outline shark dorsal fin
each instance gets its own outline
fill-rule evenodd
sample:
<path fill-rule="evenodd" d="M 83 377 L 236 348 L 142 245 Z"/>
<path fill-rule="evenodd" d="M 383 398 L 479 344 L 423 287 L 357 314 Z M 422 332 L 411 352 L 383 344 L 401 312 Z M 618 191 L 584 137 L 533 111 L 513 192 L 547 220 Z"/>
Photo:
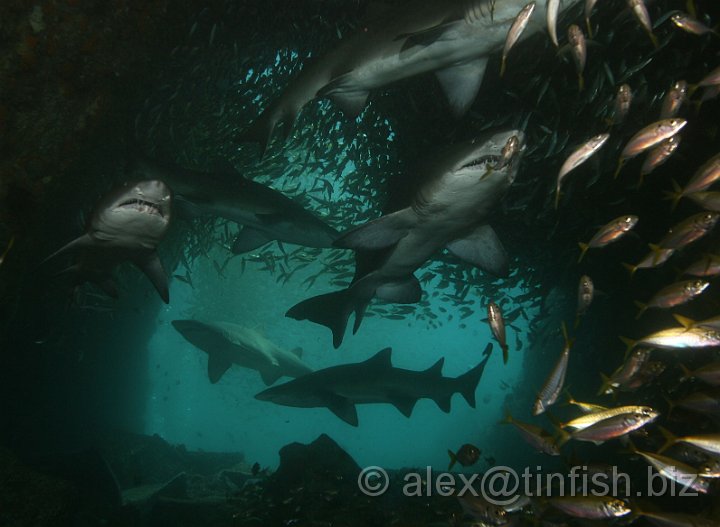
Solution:
<path fill-rule="evenodd" d="M 442 357 L 434 364 L 423 373 L 431 376 L 435 376 L 442 377 L 442 371 L 444 363 L 444 357 Z"/>
<path fill-rule="evenodd" d="M 383 349 L 369 359 L 365 361 L 365 364 L 371 366 L 379 368 L 392 368 L 391 358 L 392 348 L 388 347 Z"/>

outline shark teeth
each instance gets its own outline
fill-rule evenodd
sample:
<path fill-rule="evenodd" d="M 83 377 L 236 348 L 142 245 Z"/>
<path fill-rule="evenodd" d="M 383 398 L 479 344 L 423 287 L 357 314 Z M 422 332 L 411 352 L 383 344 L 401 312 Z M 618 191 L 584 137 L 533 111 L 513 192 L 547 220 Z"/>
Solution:
<path fill-rule="evenodd" d="M 118 208 L 131 208 L 141 213 L 151 214 L 155 214 L 163 217 L 163 213 L 158 205 L 152 202 L 147 201 L 140 199 L 131 199 L 121 203 Z"/>
<path fill-rule="evenodd" d="M 494 166 L 498 164 L 501 160 L 500 156 L 494 155 L 485 155 L 474 160 L 467 164 L 462 166 L 461 169 L 472 168 L 477 167 L 481 165 L 490 165 Z"/>

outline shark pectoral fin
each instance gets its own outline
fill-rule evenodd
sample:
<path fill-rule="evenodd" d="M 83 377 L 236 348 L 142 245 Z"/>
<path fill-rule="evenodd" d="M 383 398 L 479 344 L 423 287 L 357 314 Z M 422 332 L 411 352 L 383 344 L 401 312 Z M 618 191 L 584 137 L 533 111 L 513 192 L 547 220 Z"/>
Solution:
<path fill-rule="evenodd" d="M 327 408 L 335 414 L 340 419 L 353 426 L 358 426 L 358 419 L 356 407 L 350 400 L 334 393 L 328 393 L 325 397 L 327 404 Z"/>
<path fill-rule="evenodd" d="M 210 352 L 208 358 L 208 375 L 209 381 L 213 384 L 217 383 L 233 363 L 231 361 L 225 353 L 219 352 Z"/>
<path fill-rule="evenodd" d="M 241 230 L 236 238 L 232 248 L 232 254 L 240 254 L 254 250 L 272 241 L 272 239 L 258 230 L 245 226 Z"/>
<path fill-rule="evenodd" d="M 303 354 L 303 349 L 300 347 L 296 347 L 291 350 L 291 353 L 295 355 L 298 358 L 302 358 Z"/>
<path fill-rule="evenodd" d="M 135 263 L 149 279 L 157 291 L 164 303 L 169 304 L 169 290 L 167 276 L 160 260 L 156 252 L 153 251 L 147 258 L 135 262 Z"/>
<path fill-rule="evenodd" d="M 503 277 L 509 274 L 509 266 L 508 255 L 499 239 L 492 228 L 488 225 L 482 225 L 465 238 L 452 241 L 447 246 L 448 250 L 457 257 L 493 275 Z"/>
<path fill-rule="evenodd" d="M 54 258 L 68 251 L 90 247 L 94 244 L 93 239 L 87 234 L 82 235 L 59 249 L 44 259 L 39 265 L 42 265 Z"/>
<path fill-rule="evenodd" d="M 439 409 L 445 413 L 449 413 L 451 409 L 451 395 L 439 397 L 434 400 L 437 405 Z"/>
<path fill-rule="evenodd" d="M 405 417 L 410 418 L 415 405 L 418 399 L 405 398 L 397 397 L 393 397 L 391 402 Z"/>
<path fill-rule="evenodd" d="M 386 301 L 396 303 L 416 303 L 420 301 L 422 294 L 422 289 L 416 277 L 412 275 L 403 280 L 384 284 L 377 288 L 375 296 Z"/>
<path fill-rule="evenodd" d="M 456 117 L 460 117 L 465 114 L 474 101 L 480 88 L 484 75 L 488 59 L 483 57 L 475 60 L 454 65 L 444 69 L 436 71 L 436 75 L 447 97 L 453 112 Z"/>
<path fill-rule="evenodd" d="M 279 369 L 269 370 L 261 371 L 260 374 L 263 381 L 267 386 L 274 384 L 282 375 Z"/>
<path fill-rule="evenodd" d="M 343 234 L 332 244 L 336 247 L 354 249 L 379 249 L 391 246 L 407 235 L 410 229 L 417 222 L 417 217 L 410 207 L 387 215 L 382 216 L 365 224 L 350 230 Z"/>
<path fill-rule="evenodd" d="M 350 75 L 345 74 L 337 77 L 331 81 L 317 93 L 318 97 L 331 99 L 334 103 L 338 105 L 345 115 L 349 117 L 357 117 L 362 111 L 367 103 L 369 92 L 353 86 Z"/>

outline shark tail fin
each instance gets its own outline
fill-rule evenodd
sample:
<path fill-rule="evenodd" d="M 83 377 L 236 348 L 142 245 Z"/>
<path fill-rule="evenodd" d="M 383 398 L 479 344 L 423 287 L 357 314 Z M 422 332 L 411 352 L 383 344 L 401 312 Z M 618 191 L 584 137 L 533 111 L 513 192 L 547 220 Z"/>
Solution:
<path fill-rule="evenodd" d="M 484 369 L 491 354 L 493 346 L 492 343 L 488 343 L 483 354 L 484 356 L 483 360 L 475 367 L 466 373 L 456 378 L 456 391 L 460 393 L 470 406 L 474 409 L 476 405 L 475 392 L 478 384 L 482 376 Z"/>
<path fill-rule="evenodd" d="M 356 315 L 355 326 L 359 326 L 359 322 L 362 318 L 366 304 L 357 300 L 348 289 L 316 296 L 305 300 L 297 304 L 287 311 L 286 316 L 298 320 L 308 320 L 326 326 L 333 332 L 333 345 L 336 349 L 342 344 L 350 314 L 354 311 Z"/>

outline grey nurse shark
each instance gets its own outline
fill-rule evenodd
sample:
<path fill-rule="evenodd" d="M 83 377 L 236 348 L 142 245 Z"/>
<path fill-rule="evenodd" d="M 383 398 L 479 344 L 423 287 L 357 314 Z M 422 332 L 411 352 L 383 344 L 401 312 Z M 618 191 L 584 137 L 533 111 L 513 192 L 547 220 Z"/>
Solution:
<path fill-rule="evenodd" d="M 285 351 L 256 331 L 229 322 L 206 322 L 195 320 L 173 320 L 172 325 L 186 340 L 208 354 L 208 376 L 211 383 L 217 383 L 232 364 L 258 371 L 266 385 L 270 385 L 282 376 L 300 377 L 313 371 L 301 360 L 302 351 L 299 347 L 289 352 Z"/>
<path fill-rule="evenodd" d="M 340 41 L 336 47 L 316 60 L 309 61 L 303 69 L 240 137 L 240 141 L 259 142 L 264 152 L 276 128 L 281 124 L 283 136 L 287 138 L 299 112 L 307 103 L 317 97 L 329 97 L 348 115 L 354 116 L 361 112 L 371 91 L 419 74 L 434 72 L 447 96 L 453 113 L 457 116 L 464 114 L 476 97 L 483 79 L 489 56 L 502 49 L 508 32 L 516 16 L 529 0 L 421 0 L 409 2 L 380 16 L 353 35 Z M 545 27 L 546 1 L 537 2 L 537 7 L 521 39 L 525 39 Z M 580 0 L 568 0 L 562 5 L 564 11 Z"/>
<path fill-rule="evenodd" d="M 475 392 L 492 350 L 492 344 L 488 343 L 479 364 L 466 373 L 455 378 L 442 377 L 444 358 L 439 359 L 432 367 L 424 371 L 414 371 L 392 367 L 391 361 L 391 348 L 386 348 L 364 362 L 330 367 L 267 389 L 256 395 L 257 399 L 285 406 L 305 408 L 326 407 L 342 420 L 353 426 L 359 425 L 355 404 L 385 403 L 394 405 L 404 416 L 410 417 L 417 401 L 422 398 L 432 399 L 442 411 L 449 413 L 451 406 L 451 398 L 456 393 L 460 393 L 471 407 L 475 408 Z"/>
<path fill-rule="evenodd" d="M 300 320 L 308 320 L 327 326 L 333 332 L 333 343 L 336 348 L 341 345 L 350 313 L 355 313 L 354 334 L 359 327 L 366 307 L 374 296 L 390 302 L 413 303 L 420 301 L 422 290 L 413 272 L 444 247 L 461 259 L 491 274 L 504 277 L 508 272 L 508 256 L 490 224 L 493 210 L 515 179 L 524 146 L 524 133 L 518 130 L 510 130 L 452 146 L 426 163 L 418 177 L 422 182 L 410 206 L 350 230 L 336 240 L 335 246 L 362 251 L 384 251 L 381 263 L 365 274 L 357 272 L 354 280 L 347 289 L 317 296 L 301 302 L 290 309 L 285 316 Z M 511 138 L 517 138 L 519 148 L 506 164 L 503 160 L 502 150 Z"/>
<path fill-rule="evenodd" d="M 129 261 L 139 268 L 150 280 L 165 303 L 169 302 L 168 280 L 156 250 L 168 230 L 170 223 L 173 197 L 170 188 L 161 181 L 150 180 L 124 184 L 104 196 L 96 206 L 89 220 L 86 233 L 67 244 L 44 260 L 44 263 L 62 254 L 73 254 L 76 258 L 74 264 L 60 273 L 72 276 L 76 286 L 88 280 L 97 285 L 110 296 L 117 297 L 117 290 L 112 278 L 112 271 L 120 262 Z"/>
<path fill-rule="evenodd" d="M 189 217 L 213 216 L 233 221 L 243 226 L 232 248 L 233 253 L 237 254 L 253 250 L 273 240 L 319 248 L 330 247 L 339 233 L 320 218 L 280 192 L 244 177 L 231 167 L 211 172 L 203 172 L 184 168 L 150 158 L 136 151 L 132 156 L 134 165 L 129 170 L 163 181 L 173 189 L 180 214 Z"/>

